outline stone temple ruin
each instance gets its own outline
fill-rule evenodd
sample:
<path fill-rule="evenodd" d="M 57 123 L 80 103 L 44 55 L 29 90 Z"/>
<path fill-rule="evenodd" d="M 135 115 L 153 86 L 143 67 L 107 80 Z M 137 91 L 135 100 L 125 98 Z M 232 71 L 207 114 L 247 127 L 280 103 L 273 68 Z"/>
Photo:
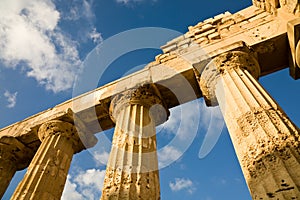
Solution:
<path fill-rule="evenodd" d="M 162 49 L 164 53 L 158 56 L 142 70 L 58 105 L 0 130 L 0 197 L 3 195 L 16 171 L 28 168 L 27 173 L 16 189 L 11 199 L 15 200 L 26 199 L 60 199 L 63 190 L 73 154 L 95 145 L 94 133 L 99 132 L 99 124 L 104 131 L 116 126 L 101 199 L 160 199 L 159 173 L 157 163 L 155 126 L 167 120 L 168 109 L 188 101 L 204 97 L 208 106 L 219 105 L 223 115 L 252 198 L 256 200 L 276 199 L 283 200 L 300 199 L 300 137 L 298 129 L 279 106 L 257 81 L 259 77 L 289 67 L 291 76 L 295 79 L 300 78 L 300 2 L 296 0 L 253 0 L 253 5 L 234 14 L 227 12 L 206 20 L 190 27 L 187 33 L 167 43 Z M 185 95 L 183 101 L 179 102 L 168 86 L 176 85 L 176 90 L 185 90 L 178 76 L 183 76 L 190 85 L 195 95 Z M 91 111 L 96 114 L 91 116 Z"/>

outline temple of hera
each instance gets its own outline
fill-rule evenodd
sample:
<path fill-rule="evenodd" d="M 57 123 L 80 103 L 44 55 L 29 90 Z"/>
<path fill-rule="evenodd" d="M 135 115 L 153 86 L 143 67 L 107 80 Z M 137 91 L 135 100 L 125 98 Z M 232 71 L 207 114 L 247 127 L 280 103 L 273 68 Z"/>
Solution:
<path fill-rule="evenodd" d="M 300 199 L 300 139 L 299 130 L 258 81 L 260 77 L 288 67 L 294 80 L 300 78 L 300 0 L 253 0 L 253 5 L 234 14 L 227 12 L 206 20 L 188 28 L 188 32 L 162 46 L 163 54 L 159 55 L 142 70 L 58 105 L 0 130 L 0 198 L 2 197 L 16 171 L 28 168 L 27 172 L 12 196 L 13 200 L 32 199 L 46 199 L 57 200 L 61 198 L 73 154 L 78 153 L 96 144 L 95 133 L 115 127 L 110 157 L 107 167 L 101 199 L 147 199 L 156 200 L 160 199 L 159 172 L 157 162 L 155 126 L 168 120 L 168 109 L 198 98 L 204 98 L 208 106 L 220 106 L 242 170 L 252 198 L 256 200 L 265 200 L 269 199 L 284 200 Z M 195 95 L 185 95 L 183 102 L 178 100 L 168 86 L 176 85 L 176 90 L 185 90 L 178 76 L 183 76 L 193 89 Z"/>

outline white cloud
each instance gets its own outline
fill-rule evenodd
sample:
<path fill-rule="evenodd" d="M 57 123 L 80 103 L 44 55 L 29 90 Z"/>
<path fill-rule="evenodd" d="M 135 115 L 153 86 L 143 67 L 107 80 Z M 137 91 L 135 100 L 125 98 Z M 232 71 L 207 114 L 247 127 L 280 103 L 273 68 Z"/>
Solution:
<path fill-rule="evenodd" d="M 165 123 L 158 127 L 157 132 L 163 130 L 167 133 L 173 137 L 173 142 L 172 146 L 182 152 L 183 154 L 192 143 L 197 133 L 204 134 L 204 139 L 199 151 L 199 158 L 204 158 L 209 154 L 216 144 L 220 136 L 225 125 L 223 117 L 219 107 L 207 107 L 205 104 L 203 99 L 200 99 L 183 104 L 174 108 L 170 109 L 171 114 L 169 120 Z"/>
<path fill-rule="evenodd" d="M 94 17 L 94 14 L 91 8 L 91 7 L 90 3 L 86 0 L 81 1 L 75 0 L 71 2 L 66 2 L 68 6 L 69 9 L 70 10 L 63 13 L 63 18 L 66 20 L 76 21 L 83 18 L 87 18 L 90 19 Z M 59 2 L 62 3 L 64 2 Z"/>
<path fill-rule="evenodd" d="M 199 100 L 195 100 L 170 109 L 170 116 L 168 120 L 168 121 L 161 125 L 163 130 L 172 135 L 176 135 L 180 138 L 179 139 L 183 141 L 188 140 L 192 137 L 192 139 L 195 135 L 195 131 L 197 134 L 199 124 L 201 119 L 201 113 L 199 105 Z"/>
<path fill-rule="evenodd" d="M 59 11 L 51 0 L 46 0 L 42 1 L 38 0 L 23 1 L 13 0 L 0 0 L 0 61 L 7 67 L 17 69 L 21 69 L 26 73 L 28 77 L 32 77 L 36 79 L 40 85 L 42 85 L 48 90 L 55 92 L 63 91 L 71 88 L 73 84 L 75 77 L 80 70 L 81 62 L 78 50 L 79 44 L 72 39 L 70 34 L 66 34 L 60 26 L 61 17 L 63 13 Z M 91 24 L 85 28 L 84 37 L 95 42 L 101 41 L 101 36 Z M 91 19 L 93 15 L 90 3 L 84 0 L 82 7 L 85 18 Z"/>
<path fill-rule="evenodd" d="M 98 169 L 89 169 L 84 172 L 80 173 L 75 179 L 76 182 L 81 186 L 85 186 L 92 187 L 96 188 L 96 189 L 101 191 L 103 185 L 104 175 L 105 177 L 105 172 L 104 170 L 102 171 Z"/>
<path fill-rule="evenodd" d="M 172 137 L 168 144 L 162 148 L 158 149 L 159 167 L 161 168 L 165 167 L 177 160 L 178 160 L 189 147 L 192 143 L 197 135 L 199 123 L 200 121 L 199 105 L 198 99 L 194 101 L 190 102 L 171 109 L 170 112 L 171 112 L 170 117 L 167 122 L 166 122 L 157 128 L 157 133 L 163 132 L 162 137 L 168 137 L 169 140 L 171 136 Z"/>
<path fill-rule="evenodd" d="M 200 111 L 202 113 L 201 122 L 201 127 L 202 133 L 206 134 L 205 135 L 204 139 L 199 151 L 199 155 L 198 155 L 200 159 L 205 158 L 212 150 L 216 144 L 220 136 L 225 125 L 225 124 L 221 111 L 219 107 L 206 107 L 203 102 Z"/>
<path fill-rule="evenodd" d="M 42 1 L 36 0 L 29 1 L 3 0 L 0 3 L 0 31 L 0 58 L 6 66 L 15 68 L 19 64 L 26 64 L 26 71 L 28 76 L 36 79 L 40 84 L 45 86 L 49 90 L 56 92 L 62 91 L 70 88 L 81 63 L 75 43 L 66 37 L 57 25 L 60 18 L 60 14 L 56 9 L 54 4 L 49 0 Z"/>
<path fill-rule="evenodd" d="M 5 91 L 4 96 L 5 98 L 6 96 L 8 104 L 7 106 L 8 108 L 12 108 L 15 107 L 17 100 L 17 94 L 18 94 L 17 92 L 13 93 L 8 92 L 10 91 Z"/>
<path fill-rule="evenodd" d="M 175 178 L 175 182 L 171 182 L 169 183 L 169 187 L 170 187 L 172 191 L 176 192 L 178 191 L 185 190 L 189 193 L 192 194 L 196 189 L 193 182 L 189 179 L 181 178 Z"/>
<path fill-rule="evenodd" d="M 71 182 L 71 176 L 69 175 L 68 174 L 66 183 L 62 196 L 62 198 L 60 199 L 65 200 L 71 200 L 69 199 L 76 200 L 82 200 L 83 198 L 83 197 L 77 190 L 76 192 L 77 186 L 76 184 Z"/>
<path fill-rule="evenodd" d="M 183 152 L 182 152 L 174 147 L 169 145 L 170 146 L 166 146 L 162 149 L 158 151 L 158 156 L 159 168 L 165 167 L 166 166 L 174 162 L 180 158 Z"/>
<path fill-rule="evenodd" d="M 87 170 L 78 172 L 78 175 L 74 178 L 69 175 L 64 190 L 62 197 L 62 200 L 67 200 L 71 199 L 80 200 L 86 199 L 90 200 L 99 199 L 101 195 L 102 188 L 105 175 L 105 170 L 93 169 L 89 169 Z"/>
<path fill-rule="evenodd" d="M 93 153 L 93 157 L 97 165 L 97 166 L 106 165 L 108 161 L 109 157 L 109 152 L 103 151 L 99 152 L 101 151 L 94 151 Z"/>
<path fill-rule="evenodd" d="M 98 32 L 97 32 L 96 28 L 93 28 L 91 32 L 89 34 L 90 40 L 91 38 L 93 42 L 98 44 L 99 43 L 103 42 L 102 41 L 102 37 L 100 33 Z"/>

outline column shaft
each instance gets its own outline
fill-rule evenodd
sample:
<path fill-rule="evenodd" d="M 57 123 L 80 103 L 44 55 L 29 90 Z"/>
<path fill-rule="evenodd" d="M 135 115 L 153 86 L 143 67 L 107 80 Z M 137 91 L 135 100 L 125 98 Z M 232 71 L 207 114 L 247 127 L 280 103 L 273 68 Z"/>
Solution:
<path fill-rule="evenodd" d="M 21 200 L 25 199 L 38 200 L 42 199 L 59 200 L 63 191 L 68 172 L 73 155 L 77 150 L 80 140 L 73 125 L 66 122 L 56 120 L 48 122 L 42 125 L 39 130 L 39 137 L 42 141 L 42 143 L 29 166 L 27 172 L 15 191 L 11 199 L 12 200 Z"/>
<path fill-rule="evenodd" d="M 7 144 L 0 144 L 0 198 L 3 196 L 10 182 L 14 175 L 17 170 L 16 165 L 16 161 L 13 154 Z"/>
<path fill-rule="evenodd" d="M 0 199 L 1 199 L 5 192 L 10 182 L 17 170 L 20 170 L 26 167 L 29 163 L 32 157 L 33 152 L 15 138 L 13 137 L 4 137 L 0 138 Z"/>
<path fill-rule="evenodd" d="M 258 78 L 257 70 L 259 66 L 253 57 L 248 54 L 240 52 L 231 52 L 220 56 L 210 63 L 200 82 L 207 99 L 214 103 L 214 97 L 219 104 L 221 109 L 243 172 L 253 199 L 273 199 L 288 200 L 300 198 L 300 166 L 299 133 L 297 128 L 290 120 L 278 105 L 251 74 Z M 213 73 L 216 78 L 212 82 L 205 80 L 212 76 Z M 211 86 L 213 91 L 206 90 Z M 218 69 L 212 73 L 213 69 Z"/>
<path fill-rule="evenodd" d="M 158 168 L 158 164 L 156 148 L 156 137 L 155 128 L 158 117 L 151 114 L 149 105 L 145 105 L 143 101 L 151 99 L 155 99 L 154 103 L 159 101 L 157 97 L 153 98 L 151 97 L 142 99 L 136 98 L 135 93 L 142 93 L 138 90 L 126 97 L 122 96 L 120 99 L 117 97 L 114 104 L 111 112 L 116 124 L 110 156 L 107 167 L 103 190 L 101 200 L 120 199 L 124 200 L 141 199 L 157 200 L 160 199 L 159 173 Z"/>

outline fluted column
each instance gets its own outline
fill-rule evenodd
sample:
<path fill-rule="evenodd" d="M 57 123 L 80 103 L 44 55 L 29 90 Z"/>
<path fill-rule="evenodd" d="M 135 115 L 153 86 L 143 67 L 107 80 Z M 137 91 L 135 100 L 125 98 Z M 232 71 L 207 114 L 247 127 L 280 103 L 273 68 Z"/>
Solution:
<path fill-rule="evenodd" d="M 23 169 L 28 166 L 29 163 L 32 157 L 33 153 L 31 150 L 22 143 L 15 138 L 13 137 L 3 137 L 1 138 L 0 139 L 0 199 L 1 199 L 5 192 L 10 182 L 17 170 L 19 170 Z"/>
<path fill-rule="evenodd" d="M 40 200 L 44 199 L 55 200 L 59 200 L 62 194 L 73 154 L 82 150 L 85 148 L 81 142 L 75 127 L 73 124 L 67 122 L 56 120 L 55 120 L 44 123 L 39 129 L 38 134 L 39 138 L 42 142 L 40 146 L 28 168 L 27 172 L 15 191 L 11 199 L 14 200 Z"/>
<path fill-rule="evenodd" d="M 200 86 L 206 100 L 209 105 L 215 105 L 219 104 L 222 112 L 243 172 L 253 199 L 257 200 L 274 199 L 285 200 L 298 199 L 300 196 L 300 156 L 299 141 L 300 143 L 299 131 L 273 99 L 256 80 L 259 76 L 259 66 L 256 60 L 251 54 L 238 51 L 233 51 L 221 55 L 215 58 L 208 65 L 203 72 L 200 79 Z"/>
<path fill-rule="evenodd" d="M 116 200 L 120 199 L 125 200 L 136 200 L 141 199 L 156 200 L 160 199 L 160 190 L 158 164 L 156 148 L 157 148 L 155 126 L 160 123 L 166 120 L 168 111 L 163 106 L 161 99 L 155 93 L 152 87 L 148 86 L 143 86 L 141 88 L 130 90 L 118 95 L 111 101 L 110 112 L 112 118 L 116 124 L 109 161 L 108 161 L 101 200 Z"/>

